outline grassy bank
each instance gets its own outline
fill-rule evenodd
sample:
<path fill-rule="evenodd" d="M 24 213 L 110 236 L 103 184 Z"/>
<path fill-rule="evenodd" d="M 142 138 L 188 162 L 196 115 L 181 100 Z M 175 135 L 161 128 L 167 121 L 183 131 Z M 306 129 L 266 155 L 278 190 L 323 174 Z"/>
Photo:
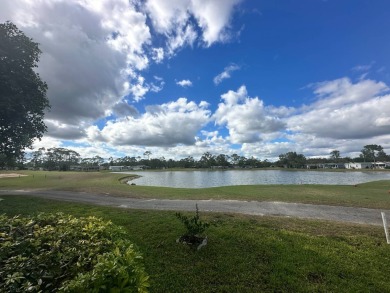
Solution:
<path fill-rule="evenodd" d="M 0 212 L 10 215 L 60 211 L 79 216 L 98 216 L 122 226 L 128 231 L 129 237 L 143 252 L 146 268 L 151 277 L 151 292 L 390 292 L 388 277 L 390 273 L 390 245 L 385 244 L 383 228 L 358 225 L 335 224 L 328 222 L 300 220 L 287 218 L 252 217 L 223 214 L 201 214 L 202 218 L 215 224 L 206 231 L 210 242 L 204 249 L 196 252 L 183 245 L 175 243 L 175 239 L 185 230 L 172 212 L 125 210 L 59 202 L 20 196 L 1 196 Z"/>
<path fill-rule="evenodd" d="M 265 185 L 235 186 L 197 189 L 172 188 L 137 186 L 131 186 L 120 183 L 123 178 L 129 175 L 103 172 L 55 172 L 22 171 L 18 172 L 29 176 L 14 178 L 0 178 L 0 189 L 24 189 L 29 188 L 38 189 L 67 190 L 109 194 L 115 196 L 153 198 L 186 199 L 232 199 L 266 201 L 278 201 L 336 205 L 390 209 L 390 181 L 382 181 L 360 184 L 356 186 L 338 185 Z"/>

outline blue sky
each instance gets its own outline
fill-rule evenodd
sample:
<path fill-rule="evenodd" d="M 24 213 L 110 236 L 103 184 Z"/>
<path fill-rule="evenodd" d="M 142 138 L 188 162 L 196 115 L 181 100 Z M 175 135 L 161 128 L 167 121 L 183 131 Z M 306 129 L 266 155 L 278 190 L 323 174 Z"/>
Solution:
<path fill-rule="evenodd" d="M 49 131 L 34 147 L 71 147 L 85 157 L 99 155 L 105 158 L 123 156 L 141 156 L 148 149 L 154 157 L 179 158 L 189 156 L 199 157 L 206 151 L 216 154 L 238 154 L 271 160 L 288 151 L 295 151 L 309 157 L 328 156 L 331 150 L 338 149 L 343 156 L 357 156 L 365 144 L 381 144 L 390 154 L 390 67 L 388 55 L 390 51 L 390 5 L 389 1 L 347 0 L 252 1 L 246 0 L 188 0 L 178 1 L 158 0 L 138 1 L 114 0 L 94 1 L 90 0 L 52 1 L 17 0 L 0 2 L 0 22 L 11 20 L 29 36 L 41 44 L 42 55 L 38 71 L 49 87 L 48 96 L 53 109 L 45 116 Z"/>

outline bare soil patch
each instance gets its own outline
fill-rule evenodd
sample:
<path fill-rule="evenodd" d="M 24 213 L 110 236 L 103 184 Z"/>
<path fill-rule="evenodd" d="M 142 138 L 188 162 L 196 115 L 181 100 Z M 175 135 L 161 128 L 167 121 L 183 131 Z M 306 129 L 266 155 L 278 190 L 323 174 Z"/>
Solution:
<path fill-rule="evenodd" d="M 3 178 L 11 178 L 15 177 L 28 176 L 28 175 L 21 174 L 15 173 L 0 173 L 0 179 Z"/>

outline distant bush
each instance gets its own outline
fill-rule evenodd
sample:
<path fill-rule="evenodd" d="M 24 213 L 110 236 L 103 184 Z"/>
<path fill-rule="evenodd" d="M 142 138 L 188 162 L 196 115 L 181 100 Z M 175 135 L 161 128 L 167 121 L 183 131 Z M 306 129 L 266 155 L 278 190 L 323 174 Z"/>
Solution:
<path fill-rule="evenodd" d="M 24 218 L 18 217 L 9 218 L 4 215 L 0 215 L 0 292 L 140 292 L 147 292 L 148 284 L 148 276 L 144 270 L 141 256 L 136 250 L 123 229 L 101 219 L 93 217 L 79 218 L 60 213 L 56 214 L 41 214 L 37 216 Z"/>

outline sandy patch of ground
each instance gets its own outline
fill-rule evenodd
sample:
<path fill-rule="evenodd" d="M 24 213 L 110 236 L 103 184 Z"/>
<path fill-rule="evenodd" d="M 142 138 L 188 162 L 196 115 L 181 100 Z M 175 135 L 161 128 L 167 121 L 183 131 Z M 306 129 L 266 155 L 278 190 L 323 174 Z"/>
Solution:
<path fill-rule="evenodd" d="M 15 177 L 28 176 L 28 175 L 13 173 L 5 173 L 1 174 L 0 172 L 0 179 L 3 178 L 10 178 Z"/>

